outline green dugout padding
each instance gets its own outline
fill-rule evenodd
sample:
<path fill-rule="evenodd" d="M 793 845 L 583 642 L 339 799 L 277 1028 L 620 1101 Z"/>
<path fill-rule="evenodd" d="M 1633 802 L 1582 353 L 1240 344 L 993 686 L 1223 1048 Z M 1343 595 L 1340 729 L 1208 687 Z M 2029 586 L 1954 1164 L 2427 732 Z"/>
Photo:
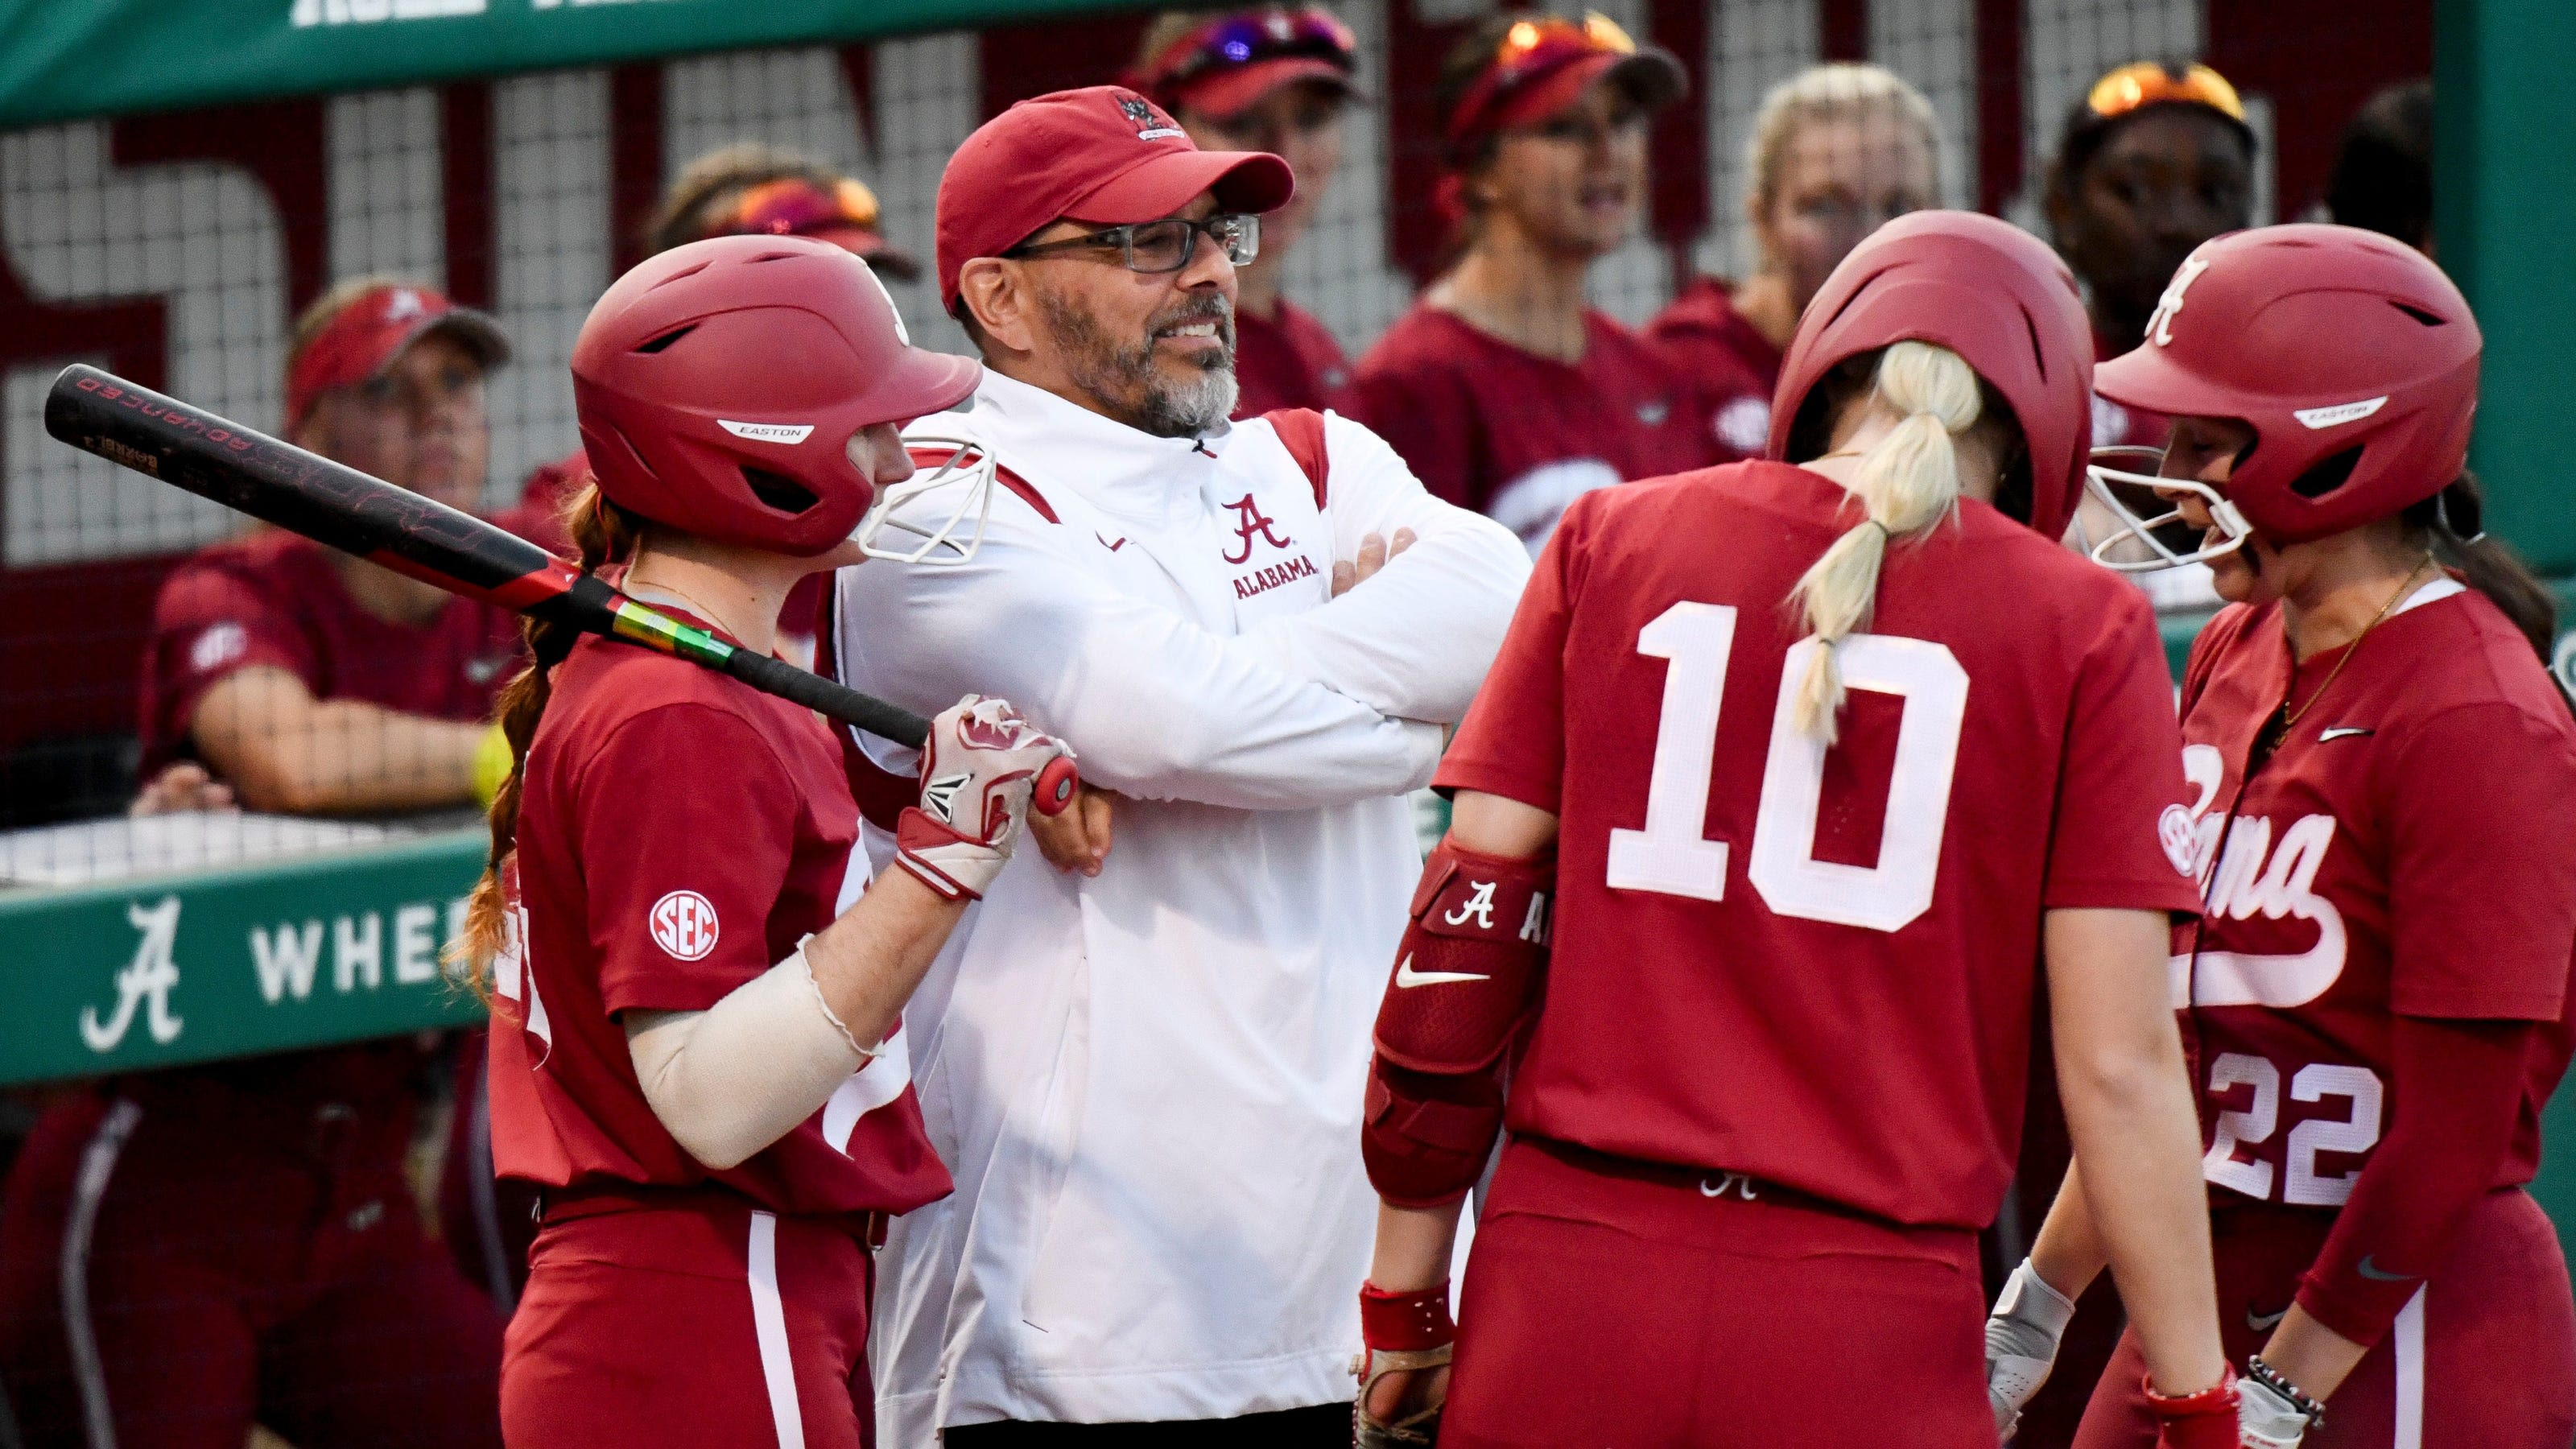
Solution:
<path fill-rule="evenodd" d="M 863 41 L 913 33 L 975 28 L 1118 7 L 1100 0 L 730 0 L 0 0 L 0 129 L 74 119 L 602 65 L 738 49 Z"/>
<path fill-rule="evenodd" d="M 0 1086 L 146 1069 L 380 1037 L 476 1021 L 482 1008 L 445 979 L 437 958 L 461 919 L 463 900 L 479 873 L 489 840 L 470 831 L 366 851 L 256 867 L 0 896 L 0 1002 Z"/>

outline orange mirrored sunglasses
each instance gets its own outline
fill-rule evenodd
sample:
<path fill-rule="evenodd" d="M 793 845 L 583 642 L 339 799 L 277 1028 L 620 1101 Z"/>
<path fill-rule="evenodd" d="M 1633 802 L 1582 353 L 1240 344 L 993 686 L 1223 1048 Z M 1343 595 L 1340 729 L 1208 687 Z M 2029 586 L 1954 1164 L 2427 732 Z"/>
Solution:
<path fill-rule="evenodd" d="M 2144 61 L 2123 65 L 2106 74 L 2094 85 L 2087 98 L 2087 107 L 2095 116 L 2107 119 L 2123 115 L 2151 104 L 2179 102 L 2208 106 L 2241 123 L 2245 120 L 2245 109 L 2236 88 L 2216 71 L 2195 61 L 2177 75 L 2160 62 Z"/>
<path fill-rule="evenodd" d="M 1568 42 L 1587 50 L 1606 51 L 1624 55 L 1635 54 L 1637 47 L 1632 37 L 1616 22 L 1596 11 L 1587 11 L 1580 24 L 1554 16 L 1520 20 L 1509 27 L 1497 49 L 1494 64 L 1508 72 L 1554 40 L 1560 47 Z"/>
<path fill-rule="evenodd" d="M 854 179 L 842 179 L 826 192 L 805 180 L 791 176 L 747 188 L 718 221 L 717 231 L 798 236 L 823 227 L 842 225 L 873 231 L 879 227 L 879 202 L 870 189 Z"/>

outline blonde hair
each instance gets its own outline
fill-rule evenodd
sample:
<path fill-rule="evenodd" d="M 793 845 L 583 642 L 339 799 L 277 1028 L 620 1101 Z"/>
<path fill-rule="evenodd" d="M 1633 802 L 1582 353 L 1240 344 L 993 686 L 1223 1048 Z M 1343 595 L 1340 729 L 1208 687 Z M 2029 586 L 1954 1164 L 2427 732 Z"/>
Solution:
<path fill-rule="evenodd" d="M 1977 424 L 1983 411 L 1978 375 L 1956 353 L 1928 343 L 1904 340 L 1887 348 L 1877 366 L 1872 399 L 1903 419 L 1864 455 L 1848 488 L 1867 513 L 1864 521 L 1843 533 L 1799 580 L 1789 599 L 1818 645 L 1797 688 L 1793 720 L 1800 730 L 1829 745 L 1836 739 L 1845 692 L 1836 656 L 1837 646 L 1870 623 L 1884 557 L 1891 540 L 1919 535 L 1956 514 L 1961 482 L 1954 439 Z"/>
<path fill-rule="evenodd" d="M 1776 195 L 1789 143 L 1799 128 L 1810 121 L 1847 119 L 1874 113 L 1892 113 L 1919 133 L 1932 160 L 1934 193 L 1939 192 L 1942 151 L 1940 124 L 1931 104 L 1921 92 L 1892 71 L 1876 64 L 1840 62 L 1814 66 L 1768 91 L 1757 110 L 1745 156 L 1747 193 L 1766 208 Z"/>

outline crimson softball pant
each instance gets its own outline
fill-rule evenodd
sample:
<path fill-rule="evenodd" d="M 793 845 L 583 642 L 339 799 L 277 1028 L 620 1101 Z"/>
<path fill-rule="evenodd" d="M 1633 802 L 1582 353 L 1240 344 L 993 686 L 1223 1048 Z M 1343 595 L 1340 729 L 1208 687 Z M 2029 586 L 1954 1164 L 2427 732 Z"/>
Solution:
<path fill-rule="evenodd" d="M 2326 1423 L 2305 1438 L 2302 1449 L 2565 1449 L 2576 1440 L 2576 1309 L 2563 1252 L 2548 1218 L 2526 1192 L 2511 1187 L 2490 1194 L 2472 1209 L 2452 1258 L 2422 1289 L 2326 1404 Z M 2332 1213 L 2243 1202 L 2212 1213 L 2213 1246 L 2225 1351 L 2239 1368 L 2267 1339 L 2332 1227 Z M 2154 1443 L 2154 1421 L 2142 1398 L 2143 1361 L 2133 1335 L 2125 1335 L 2092 1395 L 2075 1449 L 2145 1449 Z"/>
<path fill-rule="evenodd" d="M 1983 1387 L 1983 1295 L 1974 1232 L 1904 1227 L 1731 1174 L 1696 1173 L 1606 1156 L 1558 1143 L 1516 1137 L 1505 1150 L 1476 1230 L 1462 1293 L 1453 1375 L 1440 1437 L 1442 1449 L 1701 1446 L 1834 1449 L 1902 1445 L 1909 1449 L 1995 1449 L 1996 1432 Z"/>
<path fill-rule="evenodd" d="M 501 1318 L 424 1233 L 403 1168 L 406 1119 L 363 1115 L 336 1104 L 288 1104 L 199 1085 L 203 1092 L 81 1093 L 45 1113 L 13 1168 L 0 1218 L 0 1362 L 28 1445 L 139 1449 L 241 1449 L 256 1421 L 302 1448 L 484 1449 L 500 1443 L 496 1400 Z"/>
<path fill-rule="evenodd" d="M 561 1203 L 551 1190 L 533 1249 L 528 1284 L 508 1328 L 501 1378 L 502 1433 L 510 1449 L 583 1449 L 603 1445 L 685 1445 L 695 1449 L 858 1449 L 873 1442 L 873 1395 L 865 1353 L 873 1262 L 853 1219 L 778 1216 L 723 1188 Z"/>

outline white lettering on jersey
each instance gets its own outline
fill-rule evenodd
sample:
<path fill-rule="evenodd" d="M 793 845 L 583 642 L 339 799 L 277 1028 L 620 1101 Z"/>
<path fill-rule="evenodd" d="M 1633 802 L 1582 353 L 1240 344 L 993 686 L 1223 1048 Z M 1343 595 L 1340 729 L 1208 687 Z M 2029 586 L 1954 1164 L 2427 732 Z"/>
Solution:
<path fill-rule="evenodd" d="M 1814 859 L 1826 750 L 1793 724 L 1795 686 L 1818 645 L 1809 638 L 1785 654 L 1754 828 L 1748 877 L 1768 908 L 1781 916 L 1894 932 L 1930 909 L 1970 681 L 1946 645 L 1896 636 L 1853 634 L 1837 650 L 1847 689 L 1890 694 L 1904 700 L 1878 862 L 1869 868 Z M 1610 886 L 1721 902 L 1730 847 L 1726 841 L 1704 838 L 1714 745 L 1737 614 L 1736 608 L 1682 600 L 1639 631 L 1638 653 L 1669 660 L 1652 759 L 1644 829 L 1612 829 L 1604 881 Z"/>
<path fill-rule="evenodd" d="M 1533 892 L 1519 936 L 1519 940 L 1545 946 L 1547 938 L 1547 897 L 1543 892 Z"/>
<path fill-rule="evenodd" d="M 2318 940 L 2305 952 L 2270 955 L 2207 949 L 2181 963 L 2190 977 L 2190 1002 L 2203 1006 L 2252 1005 L 2290 1009 L 2315 999 L 2338 979 L 2346 961 L 2346 931 L 2338 909 L 2312 888 L 2336 833 L 2333 815 L 2306 815 L 2283 831 L 2276 850 L 2272 845 L 2273 826 L 2269 817 L 2237 816 L 2205 894 L 2205 915 L 2209 920 L 2295 917 L 2315 923 Z"/>
<path fill-rule="evenodd" d="M 2348 1099 L 2349 1110 L 2343 1118 L 2317 1117 L 2298 1123 L 2287 1136 L 2286 1170 L 2279 1176 L 2282 1202 L 2304 1206 L 2341 1206 L 2348 1198 L 2361 1168 L 2329 1176 L 2316 1170 L 2319 1152 L 2366 1155 L 2378 1142 L 2385 1087 L 2374 1072 L 2361 1066 L 2313 1062 L 2298 1069 L 2288 1095 L 2295 1102 L 2316 1103 L 2332 1096 Z M 2204 1180 L 2261 1201 L 2270 1199 L 2277 1178 L 2270 1160 L 2239 1158 L 2240 1149 L 2260 1150 L 2277 1128 L 2281 1102 L 2281 1068 L 2266 1057 L 2232 1052 L 2218 1054 L 2211 1066 L 2207 1095 L 2224 1100 L 2240 1087 L 2253 1088 L 2246 1107 L 2219 1109 L 2203 1169 Z"/>
<path fill-rule="evenodd" d="M 550 1022 L 535 985 L 533 973 L 526 965 L 527 946 L 530 936 L 525 908 L 514 903 L 504 916 L 502 941 L 492 963 L 494 995 L 523 1005 L 524 1011 L 523 1029 L 551 1049 Z"/>
<path fill-rule="evenodd" d="M 1492 913 L 1496 883 L 1475 881 L 1470 898 L 1461 904 L 1456 911 L 1444 917 L 1445 923 L 1452 925 L 1463 924 L 1472 916 L 1478 928 L 1489 931 L 1493 929 Z"/>

